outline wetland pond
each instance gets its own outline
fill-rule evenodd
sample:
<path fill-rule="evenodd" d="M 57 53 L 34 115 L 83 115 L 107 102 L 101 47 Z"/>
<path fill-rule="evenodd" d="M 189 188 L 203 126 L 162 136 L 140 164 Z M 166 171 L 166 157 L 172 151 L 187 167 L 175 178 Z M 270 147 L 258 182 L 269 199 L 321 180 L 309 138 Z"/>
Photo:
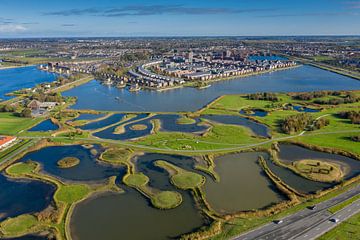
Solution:
<path fill-rule="evenodd" d="M 98 145 L 94 145 L 91 150 L 80 145 L 71 145 L 69 146 L 58 146 L 46 147 L 36 151 L 26 154 L 20 161 L 26 161 L 31 160 L 40 163 L 42 167 L 42 171 L 46 174 L 49 174 L 63 180 L 74 181 L 97 181 L 104 180 L 112 176 L 122 176 L 126 173 L 125 167 L 116 167 L 99 161 L 98 158 L 103 149 Z M 79 164 L 70 168 L 60 168 L 56 162 L 66 157 L 74 157 L 80 160 Z"/>
<path fill-rule="evenodd" d="M 261 156 L 268 158 L 267 153 L 255 152 L 250 152 L 246 153 L 241 153 L 229 154 L 218 157 L 216 157 L 214 161 L 215 165 L 215 170 L 218 174 L 220 178 L 220 183 L 207 176 L 206 182 L 204 188 L 207 201 L 215 211 L 221 214 L 225 214 L 254 209 L 263 208 L 287 199 L 286 197 L 277 190 L 276 187 L 266 175 L 258 163 L 258 157 Z"/>
<path fill-rule="evenodd" d="M 183 234 L 191 232 L 199 228 L 205 224 L 205 220 L 199 211 L 195 206 L 193 201 L 189 195 L 183 195 L 183 202 L 179 207 L 169 210 L 161 210 L 153 208 L 148 200 L 141 194 L 135 190 L 131 189 L 127 189 L 125 193 L 119 194 L 107 193 L 84 201 L 75 208 L 71 221 L 71 235 L 74 240 L 120 239 L 143 240 L 141 239 L 156 240 L 160 240 L 173 239 Z"/>
<path fill-rule="evenodd" d="M 5 219 L 9 217 L 14 217 L 23 214 L 37 212 L 41 211 L 47 207 L 52 201 L 53 195 L 56 189 L 55 186 L 39 181 L 24 179 L 25 180 L 19 179 L 14 180 L 8 178 L 1 174 L 0 175 L 0 221 Z"/>
<path fill-rule="evenodd" d="M 345 175 L 345 179 L 352 178 L 360 173 L 360 161 L 355 159 L 336 154 L 327 153 L 319 151 L 312 150 L 307 148 L 292 144 L 280 144 L 279 147 L 280 148 L 279 157 L 280 160 L 286 163 L 290 163 L 296 161 L 307 159 L 316 160 L 323 160 L 339 164 L 341 167 Z"/>
<path fill-rule="evenodd" d="M 154 166 L 156 160 L 164 160 L 188 169 L 193 165 L 193 159 L 188 157 L 162 154 L 152 154 L 148 153 L 137 157 L 133 160 L 136 166 L 137 171 L 142 172 L 150 178 L 149 185 L 155 189 L 177 191 L 182 194 L 183 202 L 177 208 L 169 210 L 160 210 L 152 207 L 150 201 L 137 191 L 123 186 L 127 192 L 120 194 L 105 194 L 86 200 L 75 208 L 71 222 L 73 239 L 77 240 L 108 239 L 147 239 L 152 240 L 173 239 L 183 234 L 191 232 L 201 227 L 209 221 L 201 214 L 200 210 L 196 208 L 194 200 L 189 192 L 179 190 L 170 184 L 168 173 L 161 168 Z M 142 229 L 138 231 L 135 229 Z"/>
<path fill-rule="evenodd" d="M 182 116 L 174 114 L 159 114 L 152 117 L 146 118 L 149 114 L 139 114 L 134 118 L 130 119 L 127 121 L 114 126 L 95 133 L 93 135 L 100 138 L 116 140 L 129 140 L 139 138 L 151 134 L 153 127 L 152 120 L 160 120 L 160 131 L 176 132 L 197 133 L 202 132 L 208 129 L 210 127 L 203 125 L 199 125 L 201 119 L 197 118 L 194 119 L 194 123 L 188 124 L 178 124 L 177 121 Z M 116 129 L 123 124 L 123 131 L 120 133 L 115 133 Z M 137 125 L 144 126 L 144 129 L 140 129 L 134 130 L 133 127 Z"/>
<path fill-rule="evenodd" d="M 259 136 L 267 138 L 271 136 L 270 134 L 270 130 L 266 125 L 258 123 L 254 121 L 240 116 L 226 115 L 204 115 L 200 116 L 202 117 L 211 121 L 212 121 L 223 124 L 229 124 L 234 125 L 243 126 L 250 129 L 253 133 Z"/>
<path fill-rule="evenodd" d="M 93 120 L 104 117 L 106 115 L 104 114 L 97 114 L 85 113 L 81 113 L 78 117 L 72 120 L 73 121 L 88 120 Z"/>
<path fill-rule="evenodd" d="M 85 130 L 93 130 L 102 128 L 116 123 L 121 121 L 125 116 L 125 114 L 114 114 L 104 119 L 99 120 L 94 122 L 89 123 L 79 127 L 80 129 Z"/>
<path fill-rule="evenodd" d="M 54 131 L 60 128 L 59 127 L 59 126 L 55 124 L 49 119 L 47 119 L 36 125 L 28 130 L 26 131 L 33 132 L 37 132 L 37 131 L 41 132 L 50 131 Z"/>

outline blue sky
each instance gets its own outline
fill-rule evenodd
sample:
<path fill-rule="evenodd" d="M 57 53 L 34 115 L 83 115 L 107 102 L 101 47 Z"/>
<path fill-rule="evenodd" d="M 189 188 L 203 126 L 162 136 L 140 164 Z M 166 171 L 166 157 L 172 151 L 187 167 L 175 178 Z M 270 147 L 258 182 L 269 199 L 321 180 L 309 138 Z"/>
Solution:
<path fill-rule="evenodd" d="M 65 37 L 88 36 L 216 36 L 220 35 L 235 36 L 301 35 L 360 35 L 360 1 L 350 0 L 181 0 L 155 0 L 151 1 L 139 0 L 118 0 L 63 0 L 59 1 L 39 0 L 0 0 L 0 37 Z"/>

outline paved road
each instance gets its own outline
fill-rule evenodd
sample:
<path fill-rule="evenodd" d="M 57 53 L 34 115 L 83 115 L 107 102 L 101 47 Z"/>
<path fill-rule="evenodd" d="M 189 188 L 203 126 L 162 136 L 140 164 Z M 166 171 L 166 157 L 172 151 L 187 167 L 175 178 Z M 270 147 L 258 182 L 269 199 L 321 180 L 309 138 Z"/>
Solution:
<path fill-rule="evenodd" d="M 275 240 L 292 240 L 307 239 L 305 240 L 315 239 L 339 224 L 341 222 L 347 219 L 360 211 L 360 200 L 357 201 L 343 209 L 335 214 L 330 213 L 327 209 L 350 198 L 359 194 L 360 194 L 360 184 L 354 188 L 336 197 L 318 204 L 314 210 L 306 209 L 288 216 L 283 219 L 283 223 L 277 224 L 272 222 L 252 231 L 233 238 L 233 240 L 258 240 L 262 239 Z M 341 221 L 335 223 L 328 221 L 333 218 L 337 218 Z"/>
<path fill-rule="evenodd" d="M 179 153 L 208 153 L 212 152 L 233 151 L 261 146 L 269 143 L 287 140 L 299 137 L 302 137 L 318 135 L 324 135 L 344 133 L 360 133 L 360 130 L 345 130 L 343 131 L 321 132 L 316 133 L 306 134 L 301 133 L 297 135 L 288 136 L 270 139 L 258 143 L 248 144 L 222 144 L 224 145 L 228 145 L 232 147 L 214 149 L 194 150 L 184 150 L 155 147 L 144 145 L 138 144 L 134 142 L 116 140 L 97 138 L 98 137 L 80 138 L 74 138 L 74 140 L 95 141 L 107 143 L 120 144 L 124 146 L 137 148 L 146 150 L 161 151 L 167 151 Z M 57 139 L 70 139 L 67 137 L 62 137 L 56 136 L 58 137 L 44 136 L 18 136 L 19 138 L 28 139 L 44 139 L 48 138 Z M 214 142 L 212 144 L 218 144 L 220 143 Z M 209 144 L 211 142 L 206 142 Z"/>
<path fill-rule="evenodd" d="M 33 140 L 29 142 L 12 152 L 8 155 L 3 158 L 0 163 L 1 165 L 13 159 L 18 155 L 28 149 L 29 147 L 34 145 L 35 143 L 35 141 Z"/>

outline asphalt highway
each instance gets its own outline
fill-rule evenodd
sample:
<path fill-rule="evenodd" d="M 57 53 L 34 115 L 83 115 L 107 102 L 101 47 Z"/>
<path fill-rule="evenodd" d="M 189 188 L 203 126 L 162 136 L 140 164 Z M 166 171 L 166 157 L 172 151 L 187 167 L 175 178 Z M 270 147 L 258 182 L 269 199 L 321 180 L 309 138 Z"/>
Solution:
<path fill-rule="evenodd" d="M 360 211 L 360 199 L 354 202 L 335 214 L 331 213 L 327 210 L 331 207 L 359 194 L 360 194 L 360 184 L 354 188 L 338 196 L 318 204 L 317 204 L 315 209 L 305 209 L 290 215 L 282 219 L 282 223 L 277 224 L 272 222 L 262 226 L 256 229 L 233 238 L 233 240 L 276 240 L 295 240 L 304 239 L 308 240 L 315 239 Z M 336 223 L 329 220 L 335 218 L 340 220 Z"/>

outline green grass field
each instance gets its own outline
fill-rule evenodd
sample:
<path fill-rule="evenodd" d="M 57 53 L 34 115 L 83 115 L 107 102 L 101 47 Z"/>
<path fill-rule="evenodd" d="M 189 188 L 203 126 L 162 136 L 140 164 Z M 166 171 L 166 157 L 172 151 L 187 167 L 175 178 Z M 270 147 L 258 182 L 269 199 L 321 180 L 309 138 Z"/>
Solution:
<path fill-rule="evenodd" d="M 343 222 L 338 226 L 328 232 L 317 239 L 318 240 L 355 240 L 360 238 L 360 212 L 347 220 Z"/>
<path fill-rule="evenodd" d="M 88 186 L 86 185 L 67 185 L 65 186 L 61 186 L 56 192 L 54 198 L 58 201 L 66 203 L 71 204 L 80 200 L 84 198 L 89 194 L 90 190 Z"/>
<path fill-rule="evenodd" d="M 14 135 L 18 133 L 22 130 L 27 129 L 34 125 L 35 125 L 43 120 L 43 119 L 20 118 L 15 116 L 11 113 L 0 113 L 0 134 L 9 135 Z"/>
<path fill-rule="evenodd" d="M 37 165 L 33 162 L 25 163 L 21 162 L 12 165 L 6 169 L 6 172 L 12 175 L 20 175 L 29 174 L 33 172 L 36 169 Z"/>
<path fill-rule="evenodd" d="M 21 215 L 17 217 L 13 218 L 10 218 L 2 222 L 0 226 L 1 232 L 5 233 L 6 235 L 10 235 L 15 234 L 24 233 L 28 231 L 38 223 L 37 219 L 34 216 L 26 214 L 27 215 Z"/>
<path fill-rule="evenodd" d="M 123 182 L 127 185 L 133 187 L 139 187 L 139 188 L 143 187 L 149 182 L 149 178 L 145 175 L 142 173 L 136 173 L 127 175 L 123 178 Z"/>
<path fill-rule="evenodd" d="M 156 207 L 162 209 L 169 209 L 174 208 L 181 204 L 182 200 L 181 194 L 177 192 L 169 191 L 163 191 L 159 193 L 154 195 L 151 199 L 152 204 Z"/>
<path fill-rule="evenodd" d="M 262 139 L 256 138 L 251 136 L 252 134 L 250 130 L 244 127 L 229 125 L 215 124 L 213 128 L 207 133 L 203 136 L 193 135 L 195 134 L 180 133 L 160 132 L 156 134 L 150 135 L 138 141 L 139 144 L 144 145 L 160 148 L 178 150 L 207 150 L 220 149 L 225 148 L 234 147 L 234 145 L 238 145 L 256 143 L 262 141 Z"/>

